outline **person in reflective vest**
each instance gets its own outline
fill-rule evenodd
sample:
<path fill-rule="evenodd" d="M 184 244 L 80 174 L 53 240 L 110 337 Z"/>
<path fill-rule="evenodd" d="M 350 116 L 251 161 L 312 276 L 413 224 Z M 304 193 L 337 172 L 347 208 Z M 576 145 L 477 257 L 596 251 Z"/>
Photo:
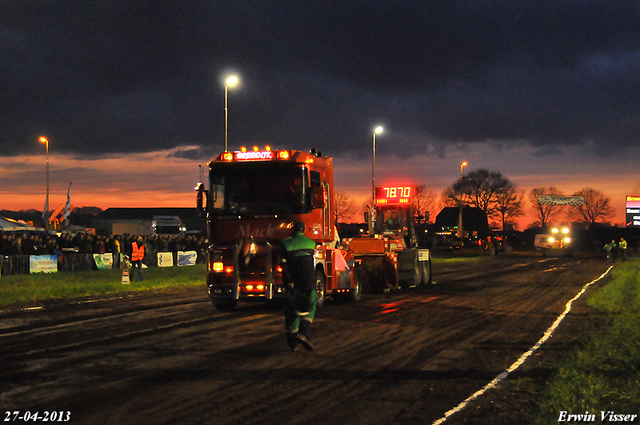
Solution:
<path fill-rule="evenodd" d="M 627 246 L 628 248 L 627 241 L 623 238 L 621 238 L 619 244 L 618 242 L 618 247 L 620 251 L 621 255 L 622 261 L 626 261 Z"/>
<path fill-rule="evenodd" d="M 132 266 L 131 273 L 131 280 L 133 280 L 134 272 L 137 267 L 138 271 L 138 282 L 143 280 L 142 268 L 142 264 L 144 259 L 145 253 L 145 247 L 142 236 L 138 236 L 137 240 L 132 242 L 131 259 Z"/>
<path fill-rule="evenodd" d="M 281 263 L 283 270 L 283 282 L 286 286 L 285 297 L 285 324 L 287 335 L 287 341 L 292 351 L 296 351 L 300 344 L 308 351 L 313 351 L 313 347 L 309 341 L 310 337 L 310 328 L 315 316 L 317 300 L 314 258 L 316 243 L 304 235 L 305 226 L 303 222 L 294 223 L 292 236 L 282 241 L 282 248 Z"/>

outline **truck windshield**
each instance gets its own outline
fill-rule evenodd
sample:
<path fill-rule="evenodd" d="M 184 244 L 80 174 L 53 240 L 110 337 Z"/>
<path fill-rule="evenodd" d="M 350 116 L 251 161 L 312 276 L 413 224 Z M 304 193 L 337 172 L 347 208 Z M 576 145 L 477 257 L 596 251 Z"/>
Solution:
<path fill-rule="evenodd" d="M 407 227 L 406 212 L 401 209 L 378 209 L 377 212 L 375 227 L 376 232 L 381 233 L 385 233 L 390 232 L 395 233 L 399 232 Z"/>
<path fill-rule="evenodd" d="M 283 168 L 281 164 L 235 164 L 212 167 L 211 176 L 211 185 L 213 192 L 213 206 L 212 213 L 218 215 L 250 215 L 299 214 L 307 212 L 306 194 L 308 184 L 306 174 L 306 168 L 291 167 Z"/>

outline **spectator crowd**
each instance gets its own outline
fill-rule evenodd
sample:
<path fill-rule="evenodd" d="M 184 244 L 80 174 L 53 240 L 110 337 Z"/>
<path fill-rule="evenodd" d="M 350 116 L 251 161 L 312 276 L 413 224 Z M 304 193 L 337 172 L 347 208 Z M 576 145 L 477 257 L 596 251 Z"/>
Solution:
<path fill-rule="evenodd" d="M 83 254 L 99 254 L 112 253 L 115 261 L 119 261 L 120 253 L 127 254 L 131 252 L 131 243 L 136 240 L 137 235 L 94 235 L 83 231 L 75 234 L 63 233 L 59 235 L 55 234 L 20 233 L 7 233 L 0 231 L 0 256 L 46 255 L 56 255 L 60 257 L 67 252 Z M 201 235 L 181 235 L 152 235 L 143 237 L 147 253 L 152 254 L 160 252 L 197 251 L 198 262 L 204 262 L 207 245 L 207 239 Z"/>

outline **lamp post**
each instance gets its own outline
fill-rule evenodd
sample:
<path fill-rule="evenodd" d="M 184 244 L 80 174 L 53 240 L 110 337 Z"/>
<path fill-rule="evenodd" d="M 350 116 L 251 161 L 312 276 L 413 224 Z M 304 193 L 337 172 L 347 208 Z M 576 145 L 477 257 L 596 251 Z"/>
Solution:
<path fill-rule="evenodd" d="M 464 234 L 463 229 L 463 206 L 462 199 L 460 199 L 459 208 L 459 214 L 458 233 L 458 237 L 460 238 L 461 248 L 463 245 L 463 238 Z M 463 162 L 461 163 L 460 172 L 460 177 L 462 180 L 464 176 L 463 174 L 463 170 L 466 165 L 467 165 L 467 162 Z"/>
<path fill-rule="evenodd" d="M 48 212 L 49 204 L 49 140 L 45 137 L 42 136 L 38 138 L 40 142 L 45 144 L 46 148 L 46 182 L 47 180 L 46 196 L 45 207 L 43 213 L 43 221 L 46 217 Z M 45 228 L 49 227 L 45 221 Z"/>
<path fill-rule="evenodd" d="M 372 203 L 370 212 L 369 223 L 369 232 L 370 236 L 374 235 L 373 229 L 375 206 L 375 169 L 376 147 L 376 134 L 379 134 L 383 132 L 383 126 L 377 126 L 374 130 L 373 134 L 372 153 Z"/>
<path fill-rule="evenodd" d="M 238 82 L 238 78 L 235 76 L 229 76 L 225 81 L 225 142 L 224 151 L 227 152 L 228 150 L 228 143 L 227 139 L 228 131 L 228 87 L 234 87 Z"/>

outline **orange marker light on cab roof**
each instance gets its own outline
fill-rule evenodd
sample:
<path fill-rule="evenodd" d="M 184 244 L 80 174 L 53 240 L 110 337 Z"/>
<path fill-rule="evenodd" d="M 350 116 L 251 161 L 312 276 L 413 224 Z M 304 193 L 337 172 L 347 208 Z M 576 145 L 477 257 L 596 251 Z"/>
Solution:
<path fill-rule="evenodd" d="M 233 159 L 233 153 L 231 152 L 227 152 L 223 153 L 223 160 L 226 161 L 232 161 Z"/>
<path fill-rule="evenodd" d="M 278 159 L 284 160 L 288 160 L 290 156 L 289 151 L 284 150 L 282 151 L 278 151 Z"/>

